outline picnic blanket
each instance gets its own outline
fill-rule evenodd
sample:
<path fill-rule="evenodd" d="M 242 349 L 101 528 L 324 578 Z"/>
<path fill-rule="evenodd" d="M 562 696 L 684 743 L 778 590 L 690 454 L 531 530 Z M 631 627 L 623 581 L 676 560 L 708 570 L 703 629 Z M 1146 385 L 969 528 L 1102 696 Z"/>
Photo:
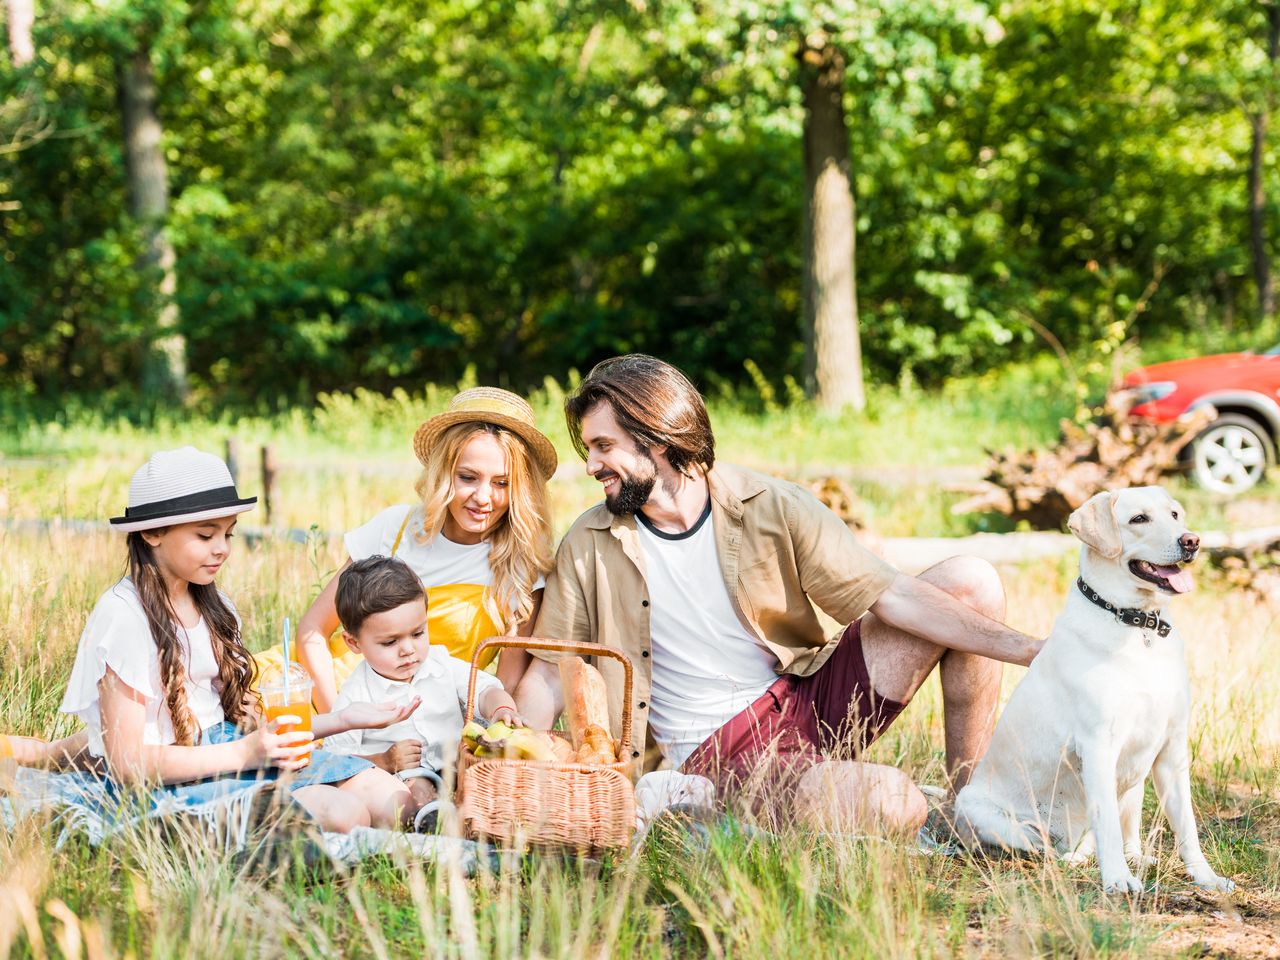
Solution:
<path fill-rule="evenodd" d="M 251 839 L 256 799 L 275 785 L 268 781 L 241 788 L 198 803 L 185 802 L 179 797 L 166 797 L 146 808 L 121 798 L 105 780 L 93 774 L 77 772 L 56 773 L 18 766 L 11 779 L 0 786 L 0 826 L 12 830 L 22 818 L 47 815 L 56 834 L 55 849 L 60 848 L 74 835 L 82 835 L 94 846 L 105 843 L 150 820 L 194 825 L 231 852 L 244 849 Z M 359 827 L 348 834 L 314 831 L 325 853 L 336 862 L 349 864 L 377 854 L 400 855 L 426 861 L 455 862 L 468 877 L 493 858 L 488 848 L 471 840 Z"/>

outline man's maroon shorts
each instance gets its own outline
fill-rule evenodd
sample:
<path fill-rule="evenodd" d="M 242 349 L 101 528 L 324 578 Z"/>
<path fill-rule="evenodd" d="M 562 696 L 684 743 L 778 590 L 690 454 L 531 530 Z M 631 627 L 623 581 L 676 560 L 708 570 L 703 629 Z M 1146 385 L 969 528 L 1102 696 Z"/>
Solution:
<path fill-rule="evenodd" d="M 760 698 L 728 721 L 698 747 L 681 768 L 683 772 L 708 776 L 723 791 L 745 783 L 757 771 L 767 767 L 774 788 L 793 789 L 802 772 L 832 753 L 851 758 L 876 740 L 900 714 L 906 704 L 880 697 L 873 691 L 864 656 L 858 620 L 847 626 L 833 655 L 809 677 L 781 676 Z"/>

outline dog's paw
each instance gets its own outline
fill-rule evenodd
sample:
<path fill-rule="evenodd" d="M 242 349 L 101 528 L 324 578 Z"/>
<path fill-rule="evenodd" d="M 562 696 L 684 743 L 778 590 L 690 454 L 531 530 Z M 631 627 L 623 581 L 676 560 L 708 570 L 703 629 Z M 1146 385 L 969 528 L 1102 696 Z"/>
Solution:
<path fill-rule="evenodd" d="M 1110 876 L 1104 875 L 1102 879 L 1104 892 L 1109 893 L 1140 893 L 1143 889 L 1142 882 L 1131 873 L 1118 873 Z"/>
<path fill-rule="evenodd" d="M 1065 865 L 1072 866 L 1080 866 L 1089 863 L 1093 858 L 1093 854 L 1089 852 L 1080 850 L 1075 850 L 1064 853 L 1059 856 L 1059 861 Z"/>
<path fill-rule="evenodd" d="M 1233 880 L 1211 873 L 1194 875 L 1192 879 L 1196 886 L 1203 890 L 1217 892 L 1231 892 L 1235 890 L 1236 886 Z"/>

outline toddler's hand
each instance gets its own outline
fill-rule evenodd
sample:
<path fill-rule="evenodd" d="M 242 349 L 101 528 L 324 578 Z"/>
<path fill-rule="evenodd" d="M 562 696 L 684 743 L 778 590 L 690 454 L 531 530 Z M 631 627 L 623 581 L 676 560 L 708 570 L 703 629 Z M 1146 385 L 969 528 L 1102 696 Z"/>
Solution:
<path fill-rule="evenodd" d="M 509 727 L 522 727 L 525 725 L 515 708 L 511 706 L 503 705 L 494 710 L 490 719 L 495 722 L 502 719 Z"/>
<path fill-rule="evenodd" d="M 417 768 L 421 766 L 422 742 L 415 739 L 406 739 L 396 743 L 386 752 L 387 760 L 393 772 Z"/>
<path fill-rule="evenodd" d="M 422 702 L 420 696 L 416 696 L 405 704 L 389 703 L 353 703 L 341 710 L 340 719 L 347 729 L 372 729 L 383 728 L 406 719 L 413 714 Z"/>

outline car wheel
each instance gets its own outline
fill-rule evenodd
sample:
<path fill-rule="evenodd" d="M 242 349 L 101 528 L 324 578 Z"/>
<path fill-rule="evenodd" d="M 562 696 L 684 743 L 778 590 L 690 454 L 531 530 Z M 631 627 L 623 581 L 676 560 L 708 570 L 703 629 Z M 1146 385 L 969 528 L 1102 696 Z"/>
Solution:
<path fill-rule="evenodd" d="M 1267 468 L 1275 463 L 1275 447 L 1267 431 L 1256 420 L 1237 414 L 1224 414 L 1212 423 L 1193 440 L 1191 446 L 1192 473 L 1199 485 L 1213 492 L 1228 495 L 1237 495 L 1250 489 L 1261 480 Z"/>

